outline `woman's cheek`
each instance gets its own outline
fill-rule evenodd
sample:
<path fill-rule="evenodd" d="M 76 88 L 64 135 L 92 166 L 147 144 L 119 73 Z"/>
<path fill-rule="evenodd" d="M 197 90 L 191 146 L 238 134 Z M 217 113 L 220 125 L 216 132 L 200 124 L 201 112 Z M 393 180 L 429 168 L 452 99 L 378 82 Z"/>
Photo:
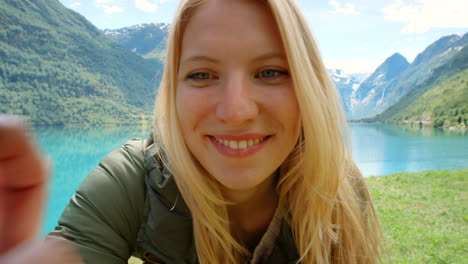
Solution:
<path fill-rule="evenodd" d="M 209 114 L 209 111 L 212 100 L 212 96 L 208 93 L 203 88 L 185 87 L 180 87 L 177 94 L 176 99 L 177 108 L 179 119 L 184 130 L 192 129 L 196 129 L 197 125 L 205 116 Z"/>

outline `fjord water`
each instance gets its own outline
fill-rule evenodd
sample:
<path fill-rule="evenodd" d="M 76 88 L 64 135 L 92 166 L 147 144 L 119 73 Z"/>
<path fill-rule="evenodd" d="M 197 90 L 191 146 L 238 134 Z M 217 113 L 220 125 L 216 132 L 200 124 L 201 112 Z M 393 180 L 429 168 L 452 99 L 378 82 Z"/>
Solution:
<path fill-rule="evenodd" d="M 350 130 L 353 147 L 353 158 L 359 168 L 365 177 L 386 175 L 399 172 L 411 172 L 427 170 L 451 170 L 455 169 L 468 168 L 468 135 L 466 131 L 449 131 L 437 128 L 427 128 L 396 126 L 377 124 L 350 124 Z"/>
<path fill-rule="evenodd" d="M 364 176 L 383 175 L 404 171 L 441 170 L 448 170 L 464 168 L 468 168 L 468 134 L 460 131 L 447 131 L 431 128 L 417 128 L 393 126 L 374 124 L 350 124 L 350 131 L 353 144 L 353 157 Z M 132 127 L 124 126 L 117 127 L 79 128 L 71 127 L 39 127 L 35 128 L 37 138 L 43 150 L 52 158 L 54 165 L 47 205 L 47 209 L 42 230 L 42 235 L 52 231 L 62 211 L 79 185 L 90 171 L 97 166 L 100 160 L 111 151 L 117 148 L 133 137 L 146 138 L 151 128 L 138 126 Z"/>
<path fill-rule="evenodd" d="M 149 135 L 150 127 L 143 126 L 113 126 L 109 127 L 93 127 L 89 128 L 71 127 L 35 127 L 36 138 L 41 148 L 53 161 L 53 170 L 49 186 L 49 192 L 46 207 L 46 211 L 41 234 L 43 236 L 53 230 L 61 213 L 80 184 L 91 170 L 98 165 L 100 160 L 113 150 L 118 148 L 131 138 L 145 138 Z"/>

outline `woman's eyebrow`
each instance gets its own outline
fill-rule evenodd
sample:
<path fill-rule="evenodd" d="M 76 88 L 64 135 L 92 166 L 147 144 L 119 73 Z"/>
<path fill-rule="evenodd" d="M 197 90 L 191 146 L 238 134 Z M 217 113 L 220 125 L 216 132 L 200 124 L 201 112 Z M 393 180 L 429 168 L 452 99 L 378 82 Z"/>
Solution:
<path fill-rule="evenodd" d="M 286 59 L 285 53 L 281 52 L 269 52 L 254 58 L 252 61 L 254 62 L 277 58 L 282 59 Z M 205 55 L 194 55 L 182 60 L 184 62 L 206 61 L 212 63 L 219 64 L 220 62 L 219 60 Z"/>
<path fill-rule="evenodd" d="M 208 56 L 202 55 L 193 55 L 195 56 L 191 56 L 186 59 L 183 60 L 183 62 L 203 61 L 206 61 L 211 62 L 219 65 L 220 61 L 214 58 Z"/>
<path fill-rule="evenodd" d="M 253 61 L 255 62 L 260 61 L 271 59 L 286 59 L 286 57 L 284 53 L 282 52 L 271 52 L 264 54 L 257 57 L 252 60 Z"/>

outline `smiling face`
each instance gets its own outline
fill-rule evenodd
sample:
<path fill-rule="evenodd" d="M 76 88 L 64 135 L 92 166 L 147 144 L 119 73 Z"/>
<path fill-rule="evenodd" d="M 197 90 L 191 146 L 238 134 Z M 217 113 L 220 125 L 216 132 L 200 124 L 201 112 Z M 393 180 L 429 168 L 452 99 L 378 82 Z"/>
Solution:
<path fill-rule="evenodd" d="M 176 91 L 176 108 L 184 140 L 192 154 L 209 173 L 228 191 L 255 191 L 263 184 L 273 182 L 268 181 L 294 148 L 300 133 L 300 115 L 286 57 L 275 21 L 265 6 L 258 1 L 244 0 L 210 0 L 198 7 L 185 29 L 181 47 L 181 54 Z"/>

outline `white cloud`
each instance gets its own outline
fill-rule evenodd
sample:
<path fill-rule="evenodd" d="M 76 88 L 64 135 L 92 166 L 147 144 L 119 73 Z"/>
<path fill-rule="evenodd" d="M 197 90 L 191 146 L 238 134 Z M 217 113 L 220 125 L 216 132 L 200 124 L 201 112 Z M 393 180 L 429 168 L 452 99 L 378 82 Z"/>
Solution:
<path fill-rule="evenodd" d="M 73 8 L 81 5 L 81 2 L 75 2 L 73 3 L 72 3 L 68 6 L 71 8 Z"/>
<path fill-rule="evenodd" d="M 468 28 L 468 1 L 464 0 L 418 0 L 408 1 L 396 0 L 395 2 L 381 9 L 382 10 L 385 20 L 403 22 L 407 24 L 400 31 L 405 34 L 422 33 L 426 32 L 432 28 Z"/>
<path fill-rule="evenodd" d="M 356 9 L 354 5 L 350 3 L 345 3 L 343 7 L 341 7 L 341 5 L 338 1 L 334 0 L 330 1 L 328 3 L 334 7 L 334 10 L 330 11 L 330 13 L 335 14 L 342 13 L 340 14 L 357 15 L 361 14 L 356 10 Z"/>
<path fill-rule="evenodd" d="M 382 62 L 383 61 L 369 60 L 355 60 L 343 61 L 325 60 L 325 64 L 328 69 L 340 69 L 344 71 L 346 73 L 362 73 L 366 72 L 367 73 L 375 71 L 375 70 Z"/>
<path fill-rule="evenodd" d="M 158 7 L 159 6 L 155 3 L 153 3 L 148 0 L 135 0 L 135 4 L 137 8 L 145 12 L 154 12 Z"/>
<path fill-rule="evenodd" d="M 103 4 L 104 12 L 109 13 L 120 13 L 124 11 L 121 7 L 116 6 L 112 6 L 104 5 Z"/>
<path fill-rule="evenodd" d="M 97 7 L 102 8 L 105 13 L 120 13 L 124 12 L 124 9 L 116 5 L 109 5 L 114 2 L 116 1 L 114 0 L 95 0 L 95 3 Z"/>

